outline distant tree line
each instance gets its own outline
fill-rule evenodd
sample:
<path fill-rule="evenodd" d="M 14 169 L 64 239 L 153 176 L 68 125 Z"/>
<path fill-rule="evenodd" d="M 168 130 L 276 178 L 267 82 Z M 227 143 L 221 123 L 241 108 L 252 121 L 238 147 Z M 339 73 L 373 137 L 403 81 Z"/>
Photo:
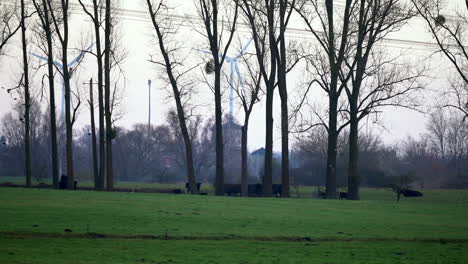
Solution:
<path fill-rule="evenodd" d="M 390 145 L 383 143 L 382 138 L 372 133 L 363 135 L 359 141 L 361 162 L 359 165 L 362 185 L 367 187 L 388 188 L 403 176 L 411 178 L 410 184 L 417 188 L 468 188 L 468 124 L 463 122 L 463 116 L 457 112 L 440 109 L 432 114 L 427 124 L 426 132 L 416 138 L 410 137 Z M 116 180 L 124 181 L 160 183 L 181 183 L 186 182 L 184 156 L 184 151 L 175 111 L 170 111 L 167 116 L 167 125 L 153 126 L 148 134 L 148 124 L 136 124 L 131 129 L 117 128 L 114 152 Z M 325 129 L 315 129 L 298 137 L 291 153 L 291 186 L 302 185 L 325 186 L 324 174 L 325 170 L 327 135 Z M 0 125 L 3 137 L 2 150 L 0 157 L 0 176 L 24 176 L 24 144 L 23 123 L 17 118 L 22 114 L 20 108 L 16 108 L 14 112 L 8 113 L 1 121 Z M 189 130 L 194 143 L 194 168 L 199 182 L 210 183 L 215 182 L 215 127 L 212 119 L 204 120 L 199 116 L 196 121 L 190 123 Z M 50 176 L 50 142 L 48 114 L 41 111 L 37 103 L 32 103 L 32 109 L 37 113 L 31 123 L 31 155 L 32 177 L 38 181 L 46 181 Z M 93 181 L 92 150 L 92 139 L 89 126 L 77 133 L 74 143 L 77 179 L 82 180 Z M 348 146 L 346 142 L 348 130 L 338 138 L 337 181 L 338 188 L 345 189 L 347 182 Z M 231 158 L 226 164 L 227 170 L 226 183 L 238 183 L 241 170 L 239 142 L 225 142 Z M 273 183 L 281 183 L 281 159 L 279 153 L 273 160 Z M 261 183 L 264 171 L 254 171 L 251 165 L 248 183 Z M 249 163 L 254 164 L 253 154 L 249 152 Z M 59 142 L 64 139 L 64 132 L 59 137 Z M 66 149 L 58 149 L 62 154 Z"/>
<path fill-rule="evenodd" d="M 404 140 L 390 144 L 385 144 L 380 136 L 373 133 L 365 134 L 359 139 L 360 153 L 359 173 L 362 178 L 362 185 L 369 187 L 389 187 L 399 181 L 403 177 L 410 179 L 407 183 L 416 188 L 468 188 L 468 124 L 463 120 L 464 116 L 458 112 L 450 111 L 446 109 L 439 109 L 432 113 L 426 126 L 426 132 L 415 137 L 409 136 Z M 322 129 L 316 129 L 308 133 L 301 135 L 293 149 L 292 159 L 295 163 L 292 170 L 293 180 L 299 184 L 324 186 L 326 181 L 323 177 L 325 169 L 324 162 L 326 158 L 326 131 Z M 347 183 L 348 146 L 346 138 L 349 131 L 345 131 L 338 139 L 337 180 L 338 188 L 346 189 Z"/>

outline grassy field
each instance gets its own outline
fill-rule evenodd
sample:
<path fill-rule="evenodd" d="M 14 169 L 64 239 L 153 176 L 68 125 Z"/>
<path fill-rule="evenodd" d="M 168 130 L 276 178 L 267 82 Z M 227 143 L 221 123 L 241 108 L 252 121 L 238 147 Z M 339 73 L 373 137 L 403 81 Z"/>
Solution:
<path fill-rule="evenodd" d="M 134 188 L 136 189 L 141 188 L 174 189 L 185 189 L 185 183 L 175 184 L 145 183 L 141 182 L 133 182 L 115 181 L 115 188 Z M 389 201 L 397 199 L 390 189 L 377 189 L 365 188 L 361 195 L 363 200 L 385 200 Z M 316 198 L 317 187 L 313 186 L 299 186 L 297 187 L 291 186 L 291 197 L 296 198 Z M 462 195 L 455 192 L 449 197 L 445 196 L 439 192 L 430 191 L 431 193 L 431 198 L 435 201 L 452 201 L 460 198 L 463 199 Z M 10 182 L 16 184 L 25 184 L 25 180 L 24 177 L 10 177 L 0 176 L 0 183 Z M 214 187 L 210 184 L 203 183 L 201 187 L 201 192 L 205 192 L 211 195 L 214 195 Z M 79 180 L 78 185 L 80 187 L 93 187 L 94 183 L 91 181 L 83 181 Z M 40 183 L 52 184 L 52 179 L 42 179 L 38 181 L 33 179 L 33 185 L 36 185 Z M 323 192 L 325 187 L 320 187 Z"/>
<path fill-rule="evenodd" d="M 452 190 L 424 191 L 424 197 L 415 199 L 403 199 L 399 204 L 394 201 L 394 195 L 387 190 L 363 189 L 363 201 L 344 201 L 309 199 L 271 199 L 132 193 L 124 193 L 81 191 L 60 191 L 44 189 L 0 188 L 0 263 L 348 263 L 468 263 L 468 191 Z"/>

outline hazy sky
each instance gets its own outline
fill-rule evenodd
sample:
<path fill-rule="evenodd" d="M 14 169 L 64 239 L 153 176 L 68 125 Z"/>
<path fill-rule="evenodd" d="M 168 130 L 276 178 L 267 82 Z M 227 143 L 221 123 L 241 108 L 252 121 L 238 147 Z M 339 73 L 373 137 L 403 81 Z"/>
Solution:
<path fill-rule="evenodd" d="M 124 116 L 116 125 L 120 126 L 129 127 L 136 123 L 146 123 L 148 119 L 148 79 L 152 80 L 153 85 L 152 96 L 152 124 L 161 124 L 165 122 L 165 116 L 167 112 L 173 105 L 173 101 L 167 98 L 168 90 L 164 89 L 165 82 L 161 80 L 161 73 L 148 60 L 150 54 L 157 54 L 157 48 L 156 43 L 152 37 L 153 30 L 150 23 L 149 17 L 146 13 L 144 1 L 122 1 L 121 7 L 127 9 L 120 25 L 123 36 L 122 43 L 129 55 L 123 66 L 125 77 L 125 90 L 122 95 L 123 100 L 120 109 Z M 381 118 L 386 128 L 369 126 L 369 130 L 375 129 L 375 133 L 382 133 L 385 142 L 393 142 L 409 135 L 416 136 L 425 130 L 426 115 L 417 112 L 401 109 L 387 108 Z M 409 60 L 416 61 L 431 54 L 434 50 L 434 45 L 423 43 L 432 41 L 421 19 L 413 19 L 400 33 L 392 35 L 383 45 L 390 50 L 404 50 L 407 54 Z M 10 44 L 7 50 L 11 56 L 0 57 L 0 87 L 11 87 L 20 74 L 21 60 L 20 44 L 17 37 Z M 437 92 L 446 86 L 449 75 L 450 64 L 443 58 L 436 56 L 429 62 L 433 69 L 430 73 L 438 78 L 432 80 L 424 100 L 427 107 L 440 100 Z M 194 25 L 182 28 L 177 38 L 185 47 L 186 52 L 192 51 L 190 62 L 202 62 L 205 57 L 191 49 L 206 47 L 206 40 L 196 32 Z M 251 150 L 264 146 L 264 103 L 259 103 L 254 111 L 251 121 L 249 145 Z M 92 30 L 87 17 L 77 8 L 73 13 L 73 19 L 70 24 L 73 29 L 71 47 L 80 48 L 86 37 Z M 94 58 L 88 55 L 80 66 L 79 74 L 72 80 L 73 89 L 88 89 L 83 83 L 88 81 L 92 77 L 92 68 L 95 62 Z M 206 85 L 200 84 L 197 88 L 198 93 L 195 103 L 201 105 L 197 111 L 210 116 L 214 115 L 212 106 L 213 96 Z M 311 36 L 303 31 L 304 25 L 297 21 L 291 24 L 292 29 L 288 36 L 292 39 L 306 43 L 311 41 Z M 197 16 L 192 1 L 167 1 L 176 7 L 174 11 L 181 15 Z M 304 81 L 303 69 L 299 68 L 288 76 L 288 83 L 292 94 L 300 88 L 300 84 Z M 0 93 L 0 117 L 9 111 L 14 101 L 3 89 Z M 280 150 L 279 111 L 279 96 L 275 94 L 275 149 Z M 89 113 L 87 108 L 82 108 L 77 125 L 79 127 L 89 122 Z M 41 79 L 44 69 L 34 74 L 33 83 L 37 90 L 41 85 Z M 464 0 L 453 0 L 447 12 L 451 12 L 459 6 L 464 7 Z M 248 41 L 249 37 L 246 29 L 241 27 L 238 39 Z M 241 121 L 242 115 L 239 102 L 236 102 L 235 114 Z M 324 99 L 318 90 L 313 92 L 320 104 L 325 103 Z M 226 92 L 226 99 L 223 108 L 228 113 L 229 105 Z M 37 48 L 30 46 L 31 52 L 40 52 Z M 235 55 L 237 49 L 237 45 L 229 53 Z M 60 92 L 60 83 L 57 77 L 57 92 Z M 31 58 L 34 65 L 38 66 L 38 60 Z M 229 67 L 225 66 L 225 70 L 228 74 Z M 124 87 L 122 80 L 119 86 Z M 62 103 L 57 101 L 59 107 Z M 253 53 L 253 47 L 249 50 Z"/>

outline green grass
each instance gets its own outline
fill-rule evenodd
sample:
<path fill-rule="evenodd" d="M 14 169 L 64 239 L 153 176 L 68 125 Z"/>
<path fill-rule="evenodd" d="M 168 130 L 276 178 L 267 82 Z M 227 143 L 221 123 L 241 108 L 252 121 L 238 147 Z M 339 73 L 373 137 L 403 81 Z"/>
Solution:
<path fill-rule="evenodd" d="M 423 198 L 405 199 L 396 204 L 393 194 L 387 190 L 363 189 L 363 201 L 347 201 L 308 199 L 271 199 L 132 193 L 118 193 L 83 191 L 62 191 L 43 189 L 0 188 L 0 263 L 136 263 L 143 258 L 149 263 L 463 263 L 468 257 L 468 191 L 452 190 L 439 190 L 425 191 Z M 176 240 L 121 239 L 135 235 L 167 236 Z M 113 235 L 120 239 L 93 239 L 79 234 L 95 233 Z M 63 236 L 65 229 L 72 229 L 72 236 Z M 305 238 L 311 242 L 292 242 L 300 238 Z M 75 252 L 76 257 L 66 252 Z M 277 240 L 272 243 L 264 240 Z"/>
<path fill-rule="evenodd" d="M 443 202 L 464 201 L 468 201 L 468 192 L 460 192 L 456 190 L 423 190 L 424 193 L 429 195 L 419 200 L 427 202 Z M 133 182 L 118 181 L 114 184 L 116 188 L 145 188 L 168 189 L 185 189 L 185 183 L 177 184 L 165 184 L 155 183 Z M 394 201 L 396 198 L 394 193 L 389 188 L 385 189 L 371 188 L 363 188 L 361 191 L 361 196 L 362 200 Z M 296 198 L 315 198 L 317 189 L 315 186 L 300 186 L 298 187 L 291 187 L 291 197 Z M 25 182 L 24 177 L 12 177 L 0 176 L 0 183 L 9 182 L 17 184 L 24 184 Z M 211 195 L 215 193 L 212 184 L 203 183 L 201 187 L 201 192 L 206 192 Z M 89 180 L 79 180 L 78 186 L 83 187 L 93 187 L 94 183 Z M 33 178 L 33 185 L 43 183 L 52 184 L 52 179 L 42 179 L 38 181 Z M 325 190 L 323 186 L 321 190 Z"/>
<path fill-rule="evenodd" d="M 301 243 L 269 242 L 235 241 L 173 241 L 145 240 L 118 240 L 52 239 L 39 239 L 25 240 L 0 238 L 0 245 L 4 245 L 0 253 L 0 261 L 5 264 L 16 263 L 33 263 L 38 264 L 61 263 L 81 263 L 92 264 L 111 263 L 115 264 L 138 263 L 298 263 L 386 263 L 390 264 L 399 263 L 425 264 L 429 263 L 452 264 L 464 264 L 468 258 L 468 249 L 467 244 L 440 244 L 396 243 L 380 242 L 371 244 L 360 242 L 317 242 Z"/>

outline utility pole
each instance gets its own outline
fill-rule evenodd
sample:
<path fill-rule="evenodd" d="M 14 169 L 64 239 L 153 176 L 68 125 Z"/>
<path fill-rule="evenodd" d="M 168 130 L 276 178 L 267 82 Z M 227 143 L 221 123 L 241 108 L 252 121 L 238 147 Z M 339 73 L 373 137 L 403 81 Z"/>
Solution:
<path fill-rule="evenodd" d="M 93 80 L 91 77 L 89 84 L 89 89 L 90 96 L 89 103 L 91 119 L 91 135 L 92 145 L 91 143 L 92 151 L 92 163 L 94 180 L 95 188 L 98 189 L 100 185 L 100 180 L 98 170 L 97 152 L 96 137 L 95 119 L 94 112 L 93 88 Z"/>
<path fill-rule="evenodd" d="M 151 130 L 151 88 L 152 82 L 149 78 L 148 83 L 148 90 L 149 94 L 148 98 L 148 137 L 149 137 Z"/>

